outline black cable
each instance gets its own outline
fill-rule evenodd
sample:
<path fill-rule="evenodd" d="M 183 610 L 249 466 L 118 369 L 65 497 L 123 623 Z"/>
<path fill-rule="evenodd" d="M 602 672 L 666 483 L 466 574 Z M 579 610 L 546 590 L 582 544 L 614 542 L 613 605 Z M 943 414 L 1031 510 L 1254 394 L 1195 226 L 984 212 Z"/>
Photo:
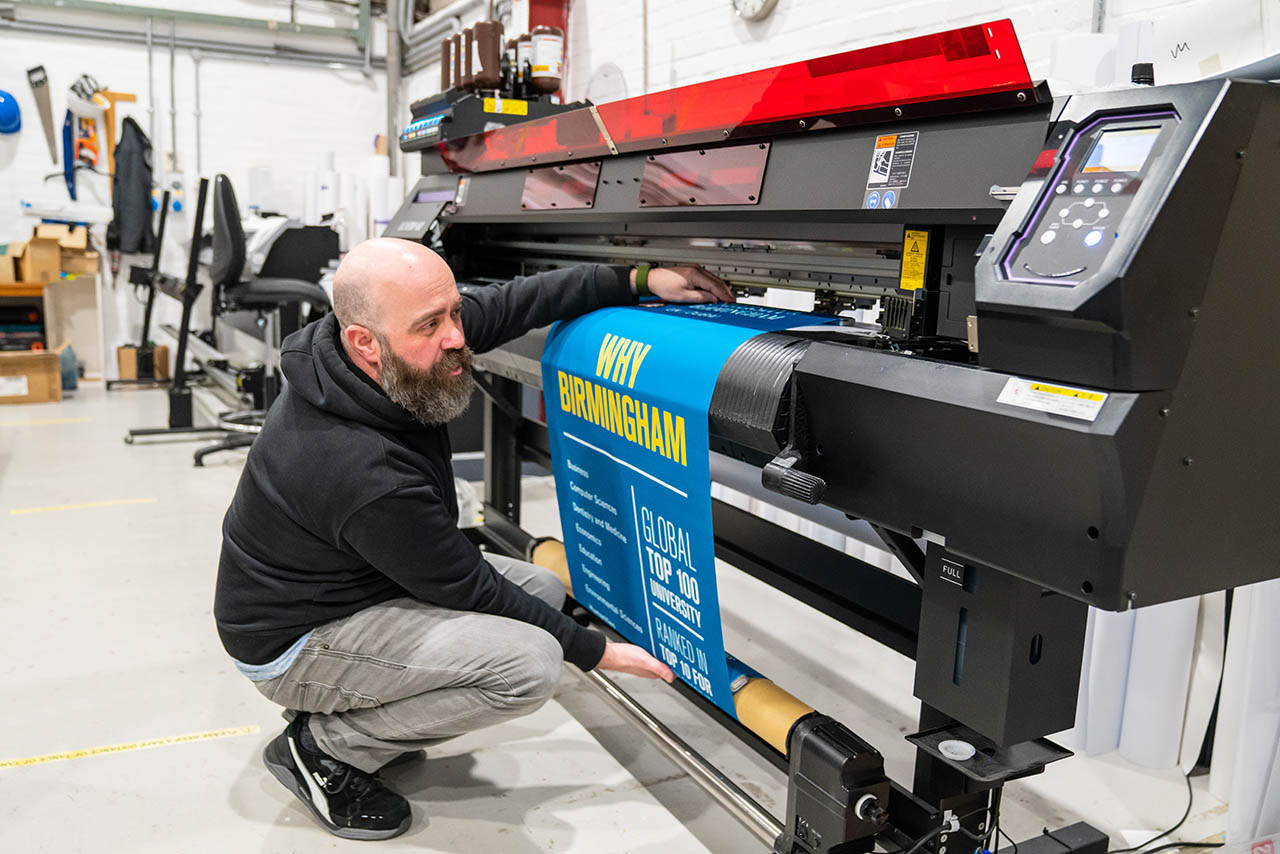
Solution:
<path fill-rule="evenodd" d="M 1132 847 L 1108 850 L 1107 854 L 1126 854 L 1143 849 L 1149 844 L 1167 836 L 1181 827 L 1189 816 L 1192 807 L 1193 797 L 1192 786 L 1189 775 L 1185 775 L 1188 794 L 1187 806 L 1182 816 L 1174 826 L 1160 833 L 1143 843 Z M 1143 854 L 1152 854 L 1149 851 Z M 1163 850 L 1163 848 L 1152 850 Z"/>
<path fill-rule="evenodd" d="M 940 834 L 946 829 L 947 825 L 941 825 L 918 839 L 910 848 L 900 853 L 903 854 L 915 854 L 926 844 L 932 839 Z"/>
<path fill-rule="evenodd" d="M 1018 854 L 1018 845 L 1011 837 L 1000 828 L 997 817 L 997 823 L 996 827 L 998 835 L 1003 836 L 1011 845 L 1013 850 L 1013 854 Z"/>
<path fill-rule="evenodd" d="M 983 845 L 986 848 L 998 825 L 994 822 L 989 825 L 992 829 L 982 835 L 975 834 L 962 827 L 958 828 L 957 831 L 968 838 Z"/>
<path fill-rule="evenodd" d="M 915 841 L 911 847 L 899 853 L 901 854 L 915 854 L 919 851 L 931 840 L 942 833 L 949 832 L 950 822 L 938 826 Z M 990 807 L 981 807 L 956 819 L 958 824 L 977 814 L 989 811 Z M 961 826 L 957 829 L 968 835 L 973 836 Z"/>

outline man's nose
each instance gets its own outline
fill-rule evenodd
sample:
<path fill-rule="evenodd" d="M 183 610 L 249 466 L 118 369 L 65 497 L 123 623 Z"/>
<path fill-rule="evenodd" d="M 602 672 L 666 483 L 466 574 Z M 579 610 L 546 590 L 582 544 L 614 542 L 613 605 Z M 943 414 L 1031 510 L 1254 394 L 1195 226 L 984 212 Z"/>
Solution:
<path fill-rule="evenodd" d="M 462 349 L 466 345 L 464 332 L 460 323 L 451 321 L 442 345 L 444 349 L 451 350 Z"/>

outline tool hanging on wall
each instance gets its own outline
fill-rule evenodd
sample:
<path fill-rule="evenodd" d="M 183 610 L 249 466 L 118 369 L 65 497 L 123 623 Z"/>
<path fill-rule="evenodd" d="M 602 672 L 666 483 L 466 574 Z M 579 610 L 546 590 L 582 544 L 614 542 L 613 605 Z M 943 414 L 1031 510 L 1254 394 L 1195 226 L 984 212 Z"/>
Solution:
<path fill-rule="evenodd" d="M 63 155 L 63 167 L 64 177 L 70 199 L 74 202 L 77 198 L 75 174 L 76 162 L 74 155 L 74 128 L 75 118 L 70 110 L 66 110 L 62 131 Z"/>
<path fill-rule="evenodd" d="M 103 119 L 111 103 L 102 93 L 103 89 L 93 77 L 83 74 L 69 89 L 67 95 L 68 109 L 64 117 L 63 132 L 63 174 L 71 200 L 77 199 L 76 172 L 78 168 L 94 169 L 99 162 L 101 147 L 99 140 L 98 121 Z"/>
<path fill-rule="evenodd" d="M 28 78 L 44 130 L 52 162 L 55 166 L 58 162 L 57 147 L 51 103 L 49 95 L 47 74 L 44 67 L 40 65 L 27 70 Z"/>
<path fill-rule="evenodd" d="M 68 95 L 68 108 L 77 118 L 74 129 L 73 155 L 76 162 L 92 167 L 98 165 L 101 149 L 99 138 L 98 122 L 105 118 L 106 110 L 112 103 L 101 94 L 103 89 L 93 77 L 83 74 L 70 88 Z"/>

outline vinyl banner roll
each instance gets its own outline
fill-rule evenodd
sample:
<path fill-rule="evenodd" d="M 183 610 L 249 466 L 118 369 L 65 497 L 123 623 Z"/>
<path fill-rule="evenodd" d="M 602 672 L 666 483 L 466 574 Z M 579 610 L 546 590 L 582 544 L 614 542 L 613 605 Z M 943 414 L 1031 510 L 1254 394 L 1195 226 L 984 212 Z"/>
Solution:
<path fill-rule="evenodd" d="M 711 508 L 707 413 L 716 380 L 725 361 L 742 342 L 759 333 L 835 321 L 797 312 L 744 305 L 611 307 L 554 327 L 541 360 L 548 427 L 564 541 L 575 598 L 630 641 L 651 651 L 680 677 L 731 715 L 735 714 L 716 591 Z"/>

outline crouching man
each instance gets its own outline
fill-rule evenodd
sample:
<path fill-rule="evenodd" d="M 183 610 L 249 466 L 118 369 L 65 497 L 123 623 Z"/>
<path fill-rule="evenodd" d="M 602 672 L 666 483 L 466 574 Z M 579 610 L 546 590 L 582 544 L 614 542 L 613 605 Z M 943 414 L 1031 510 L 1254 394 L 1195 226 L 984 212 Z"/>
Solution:
<path fill-rule="evenodd" d="M 383 839 L 400 835 L 411 825 L 410 804 L 381 783 L 377 772 L 390 761 L 441 737 L 457 735 L 531 713 L 548 700 L 559 681 L 562 661 L 672 681 L 671 670 L 637 646 L 611 643 L 560 613 L 566 591 L 553 574 L 529 563 L 482 553 L 459 531 L 447 422 L 461 414 L 472 396 L 471 358 L 542 325 L 633 300 L 637 270 L 604 266 L 578 266 L 460 294 L 448 264 L 422 244 L 381 237 L 361 244 L 345 257 L 334 278 L 334 312 L 285 339 L 280 362 L 287 382 L 253 445 L 224 524 L 214 611 L 222 644 L 264 696 L 289 710 L 291 722 L 263 753 L 268 768 L 331 833 L 344 838 Z M 656 295 L 671 302 L 732 301 L 725 283 L 696 268 L 653 269 L 646 285 Z"/>

